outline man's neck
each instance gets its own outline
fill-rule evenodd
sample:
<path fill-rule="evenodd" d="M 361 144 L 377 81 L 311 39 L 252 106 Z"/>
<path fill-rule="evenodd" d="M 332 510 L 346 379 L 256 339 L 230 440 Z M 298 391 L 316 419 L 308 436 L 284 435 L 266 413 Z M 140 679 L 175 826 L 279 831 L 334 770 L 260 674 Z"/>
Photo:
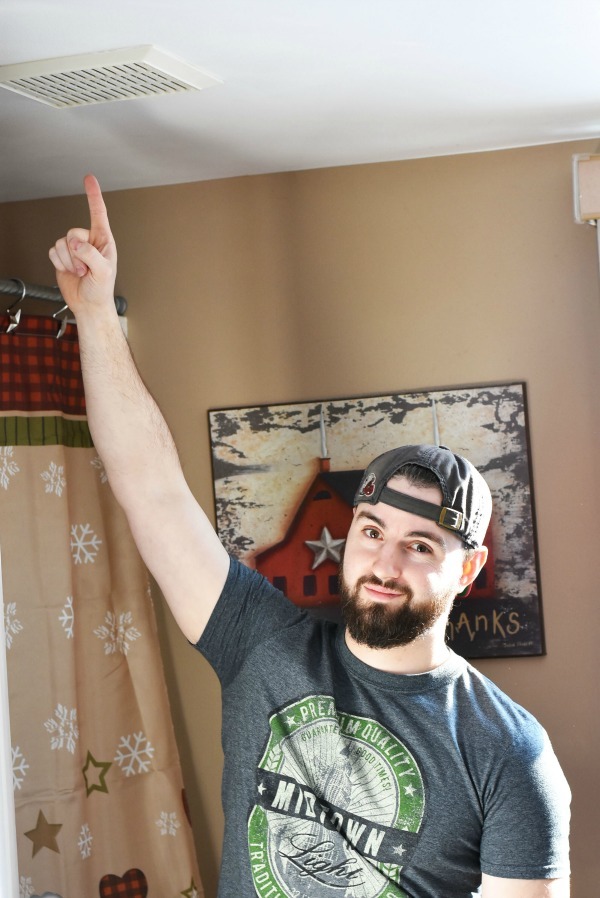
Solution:
<path fill-rule="evenodd" d="M 448 659 L 450 651 L 443 638 L 431 630 L 422 637 L 404 646 L 398 646 L 386 649 L 374 648 L 357 642 L 346 629 L 345 639 L 348 649 L 361 661 L 369 666 L 382 671 L 395 674 L 414 675 L 428 672 L 437 668 Z"/>

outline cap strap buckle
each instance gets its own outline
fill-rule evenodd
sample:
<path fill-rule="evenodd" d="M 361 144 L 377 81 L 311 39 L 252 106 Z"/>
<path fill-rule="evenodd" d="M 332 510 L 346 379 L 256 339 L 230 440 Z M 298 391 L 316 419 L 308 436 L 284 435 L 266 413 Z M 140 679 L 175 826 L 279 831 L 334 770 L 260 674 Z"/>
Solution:
<path fill-rule="evenodd" d="M 460 531 L 462 527 L 464 517 L 462 512 L 456 510 L 448 507 L 441 507 L 438 523 L 439 525 L 451 530 Z"/>
<path fill-rule="evenodd" d="M 433 521 L 447 529 L 460 533 L 467 520 L 461 511 L 449 507 L 437 505 L 400 492 L 392 489 L 386 485 L 382 488 L 378 500 L 416 515 L 421 516 Z M 361 500 L 374 502 L 372 498 L 361 497 Z"/>

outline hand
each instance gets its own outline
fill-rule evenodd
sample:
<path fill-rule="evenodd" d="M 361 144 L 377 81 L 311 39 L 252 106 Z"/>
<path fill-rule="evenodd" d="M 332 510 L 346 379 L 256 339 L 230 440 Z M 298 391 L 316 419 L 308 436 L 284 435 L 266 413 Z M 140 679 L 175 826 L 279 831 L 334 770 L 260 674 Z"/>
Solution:
<path fill-rule="evenodd" d="M 49 256 L 56 270 L 57 283 L 64 299 L 75 316 L 88 308 L 109 303 L 114 308 L 114 290 L 117 262 L 116 246 L 110 229 L 107 212 L 98 181 L 93 175 L 89 174 L 83 179 L 90 212 L 90 229 L 73 228 L 50 249 Z"/>

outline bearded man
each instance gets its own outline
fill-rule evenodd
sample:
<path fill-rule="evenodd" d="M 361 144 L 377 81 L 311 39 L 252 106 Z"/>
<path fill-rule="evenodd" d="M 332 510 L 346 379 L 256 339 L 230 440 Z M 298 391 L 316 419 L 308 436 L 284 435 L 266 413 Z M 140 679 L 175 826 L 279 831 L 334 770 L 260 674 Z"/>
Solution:
<path fill-rule="evenodd" d="M 569 789 L 541 724 L 445 644 L 446 619 L 455 596 L 469 587 L 486 561 L 485 537 L 492 502 L 485 480 L 466 459 L 441 446 L 391 448 L 369 464 L 357 493 L 341 571 L 345 626 L 317 620 L 288 602 L 269 582 L 228 555 L 186 483 L 169 429 L 134 365 L 114 307 L 116 249 L 98 182 L 90 175 L 85 180 L 92 226 L 72 229 L 50 251 L 60 290 L 77 320 L 89 423 L 113 491 L 126 512 L 136 543 L 185 636 L 209 661 L 222 682 L 224 767 L 223 796 L 226 822 L 219 894 L 223 898 L 473 898 L 566 898 L 569 893 L 568 843 Z"/>

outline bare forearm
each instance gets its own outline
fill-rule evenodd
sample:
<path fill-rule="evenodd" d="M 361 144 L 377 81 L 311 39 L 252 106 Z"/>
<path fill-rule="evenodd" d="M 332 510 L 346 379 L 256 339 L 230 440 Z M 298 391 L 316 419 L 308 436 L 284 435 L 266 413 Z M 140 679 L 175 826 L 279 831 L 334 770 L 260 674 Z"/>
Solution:
<path fill-rule="evenodd" d="M 77 320 L 88 418 L 94 443 L 104 463 L 113 490 L 121 503 L 126 503 L 130 493 L 138 496 L 169 482 L 171 476 L 181 476 L 176 448 L 164 418 L 146 387 L 136 367 L 116 314 L 106 308 L 80 313 Z"/>

